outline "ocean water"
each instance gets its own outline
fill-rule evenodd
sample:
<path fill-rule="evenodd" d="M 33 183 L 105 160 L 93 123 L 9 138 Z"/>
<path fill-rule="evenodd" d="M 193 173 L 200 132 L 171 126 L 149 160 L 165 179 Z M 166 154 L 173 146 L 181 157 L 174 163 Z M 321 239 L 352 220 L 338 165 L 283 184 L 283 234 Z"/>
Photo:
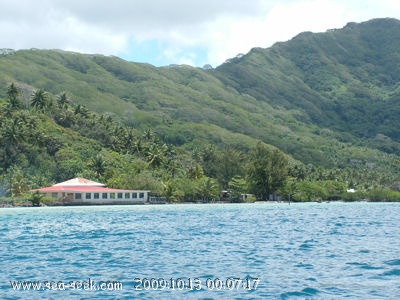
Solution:
<path fill-rule="evenodd" d="M 328 203 L 284 204 L 214 204 L 76 207 L 6 208 L 0 210 L 0 299 L 400 299 L 400 203 Z"/>

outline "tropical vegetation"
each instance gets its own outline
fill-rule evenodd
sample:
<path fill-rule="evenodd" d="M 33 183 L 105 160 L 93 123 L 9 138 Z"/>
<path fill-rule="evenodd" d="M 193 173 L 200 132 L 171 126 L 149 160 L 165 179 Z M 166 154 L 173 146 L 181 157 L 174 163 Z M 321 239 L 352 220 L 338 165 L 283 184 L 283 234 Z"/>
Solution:
<path fill-rule="evenodd" d="M 188 66 L 172 66 L 157 68 L 147 64 L 133 63 L 114 57 L 81 54 L 56 50 L 2 50 L 0 58 L 0 192 L 3 197 L 22 198 L 28 190 L 79 176 L 103 182 L 112 187 L 146 189 L 171 201 L 217 201 L 222 190 L 229 191 L 227 201 L 284 200 L 296 201 L 323 200 L 353 200 L 399 201 L 400 130 L 397 120 L 399 116 L 400 58 L 397 50 L 400 46 L 400 21 L 392 19 L 377 19 L 358 24 L 350 23 L 343 28 L 322 33 L 304 33 L 287 42 L 278 43 L 267 49 L 258 48 L 230 60 L 216 68 L 195 68 Z"/>

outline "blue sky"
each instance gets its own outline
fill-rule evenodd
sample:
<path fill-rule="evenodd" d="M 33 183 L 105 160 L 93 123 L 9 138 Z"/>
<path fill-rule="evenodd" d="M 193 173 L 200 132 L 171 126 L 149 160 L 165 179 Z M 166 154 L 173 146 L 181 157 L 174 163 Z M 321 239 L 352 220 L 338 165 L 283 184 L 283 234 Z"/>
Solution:
<path fill-rule="evenodd" d="M 167 41 L 161 40 L 147 40 L 143 42 L 138 42 L 133 39 L 128 41 L 127 49 L 117 54 L 117 56 L 129 61 L 149 63 L 158 66 L 164 66 L 177 63 L 201 66 L 207 63 L 207 49 L 200 46 L 186 46 L 179 49 Z"/>
<path fill-rule="evenodd" d="M 343 27 L 349 22 L 362 22 L 373 18 L 390 17 L 400 19 L 400 1 L 396 0 L 225 0 L 115 0 L 111 1 L 97 0 L 0 0 L 0 48 L 25 49 L 33 48 L 46 49 L 58 49 L 95 54 L 114 55 L 130 61 L 149 63 L 156 66 L 162 66 L 172 64 L 186 64 L 200 67 L 207 63 L 215 67 L 238 54 L 244 54 L 254 47 L 267 48 L 279 41 L 286 41 L 303 31 L 322 32 L 330 29 Z"/>

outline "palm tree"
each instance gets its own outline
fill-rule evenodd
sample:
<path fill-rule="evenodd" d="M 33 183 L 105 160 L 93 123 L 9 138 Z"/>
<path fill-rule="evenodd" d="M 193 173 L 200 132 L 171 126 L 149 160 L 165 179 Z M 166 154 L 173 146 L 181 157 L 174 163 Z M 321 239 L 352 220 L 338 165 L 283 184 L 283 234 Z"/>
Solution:
<path fill-rule="evenodd" d="M 39 142 L 38 138 L 41 134 L 43 132 L 39 129 L 38 129 L 36 116 L 35 116 L 24 110 L 19 111 L 15 116 L 14 114 L 14 118 L 18 120 L 18 124 L 20 124 L 22 137 L 22 141 L 29 140 L 29 142 L 33 144 L 37 144 Z"/>
<path fill-rule="evenodd" d="M 204 202 L 208 202 L 216 198 L 217 197 L 219 192 L 217 182 L 213 179 L 208 177 L 204 177 L 199 180 L 198 186 L 197 184 L 196 189 L 196 190 L 199 196 L 200 197 L 201 197 Z"/>
<path fill-rule="evenodd" d="M 7 90 L 7 95 L 9 102 L 12 108 L 22 108 L 23 104 L 21 100 L 18 99 L 18 98 L 20 94 L 20 89 L 13 83 L 11 83 Z"/>
<path fill-rule="evenodd" d="M 15 109 L 11 103 L 9 102 L 5 104 L 2 108 L 2 114 L 8 118 L 11 118 L 12 117 L 15 110 Z"/>
<path fill-rule="evenodd" d="M 125 129 L 123 126 L 117 125 L 116 127 L 115 125 L 111 132 L 109 138 L 110 147 L 115 151 L 120 151 L 123 147 L 125 135 Z"/>
<path fill-rule="evenodd" d="M 149 165 L 153 167 L 157 167 L 164 163 L 166 157 L 165 156 L 168 149 L 166 144 L 158 145 L 154 143 L 150 144 L 146 152 L 146 158 Z"/>
<path fill-rule="evenodd" d="M 100 120 L 107 130 L 109 130 L 113 127 L 115 123 L 113 118 L 109 115 L 101 115 Z"/>
<path fill-rule="evenodd" d="M 14 118 L 8 122 L 3 124 L 0 133 L 2 146 L 3 146 L 4 163 L 3 167 L 5 169 L 12 164 L 13 158 L 15 158 L 18 152 L 20 143 L 25 140 L 26 136 L 24 127 L 22 123 L 18 118 Z"/>
<path fill-rule="evenodd" d="M 132 128 L 128 128 L 126 129 L 125 140 L 125 145 L 124 145 L 126 153 L 131 153 L 131 149 L 132 149 L 135 142 L 135 133 L 133 129 Z"/>
<path fill-rule="evenodd" d="M 16 170 L 13 175 L 12 182 L 11 192 L 12 192 L 14 196 L 18 196 L 22 195 L 22 193 L 27 191 L 29 188 L 29 183 L 27 179 L 22 173 L 20 170 Z"/>
<path fill-rule="evenodd" d="M 142 139 L 140 137 L 136 137 L 134 141 L 133 142 L 133 153 L 142 154 L 144 147 Z"/>
<path fill-rule="evenodd" d="M 7 145 L 13 145 L 15 146 L 20 142 L 25 139 L 25 134 L 22 122 L 17 118 L 14 118 L 8 123 L 4 126 L 2 135 Z"/>
<path fill-rule="evenodd" d="M 63 109 L 67 109 L 71 102 L 66 92 L 62 92 L 57 98 L 57 103 L 59 108 Z"/>
<path fill-rule="evenodd" d="M 79 104 L 75 106 L 74 112 L 76 115 L 80 115 L 86 118 L 90 117 L 89 116 L 89 110 L 83 105 L 81 104 Z"/>
<path fill-rule="evenodd" d="M 104 155 L 98 154 L 91 160 L 90 165 L 97 177 L 99 177 L 103 175 L 106 169 L 106 163 L 103 156 Z"/>
<path fill-rule="evenodd" d="M 142 137 L 143 137 L 144 140 L 150 141 L 154 139 L 155 135 L 152 129 L 149 128 L 145 130 Z"/>
<path fill-rule="evenodd" d="M 56 114 L 55 118 L 58 124 L 59 124 L 65 127 L 70 127 L 74 124 L 76 120 L 76 116 L 73 111 L 69 109 L 65 109 Z"/>
<path fill-rule="evenodd" d="M 50 99 L 46 91 L 42 89 L 38 89 L 38 90 L 33 91 L 31 97 L 31 105 L 38 111 L 44 112 L 46 108 L 50 105 Z"/>

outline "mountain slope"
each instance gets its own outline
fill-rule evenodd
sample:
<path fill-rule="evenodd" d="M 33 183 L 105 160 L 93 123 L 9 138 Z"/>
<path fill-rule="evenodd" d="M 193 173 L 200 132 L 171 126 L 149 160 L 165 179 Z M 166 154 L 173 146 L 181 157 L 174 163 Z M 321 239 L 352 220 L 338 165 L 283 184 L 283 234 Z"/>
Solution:
<path fill-rule="evenodd" d="M 400 21 L 391 19 L 377 19 L 360 24 L 350 23 L 344 28 L 321 33 L 303 33 L 285 43 L 278 43 L 267 49 L 254 49 L 244 56 L 232 59 L 214 70 L 206 70 L 184 66 L 174 66 L 157 68 L 150 65 L 127 62 L 119 58 L 96 55 L 87 55 L 56 50 L 38 50 L 4 51 L 5 55 L 0 55 L 0 97 L 4 97 L 7 84 L 15 82 L 24 89 L 24 97 L 27 104 L 32 89 L 43 88 L 55 95 L 63 91 L 69 92 L 75 102 L 83 104 L 92 110 L 113 115 L 138 129 L 152 128 L 164 141 L 189 148 L 200 147 L 206 143 L 247 149 L 258 140 L 274 145 L 305 163 L 330 167 L 350 167 L 361 168 L 372 166 L 397 173 L 400 150 L 400 128 L 397 123 L 400 111 L 399 99 L 400 67 Z"/>
<path fill-rule="evenodd" d="M 400 67 L 400 21 L 393 19 L 376 19 L 360 24 L 350 23 L 342 29 L 317 34 L 309 33 L 302 33 L 286 43 L 279 43 L 268 49 L 254 49 L 247 55 L 220 66 L 217 70 L 217 76 L 225 83 L 234 86 L 242 92 L 252 95 L 261 101 L 272 103 L 276 106 L 281 105 L 288 109 L 304 109 L 316 125 L 351 133 L 357 136 L 373 138 L 380 133 L 398 141 L 400 140 L 400 128 L 395 122 L 400 112 L 398 103 L 399 97 Z"/>

